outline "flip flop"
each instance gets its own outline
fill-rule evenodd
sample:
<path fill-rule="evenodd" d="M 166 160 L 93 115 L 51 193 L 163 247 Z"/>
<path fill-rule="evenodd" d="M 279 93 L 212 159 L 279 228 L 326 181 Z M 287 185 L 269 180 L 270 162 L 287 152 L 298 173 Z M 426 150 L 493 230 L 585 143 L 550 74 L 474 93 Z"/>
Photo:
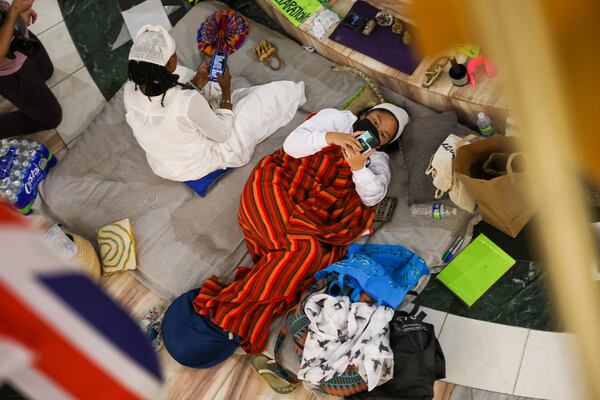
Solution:
<path fill-rule="evenodd" d="M 158 319 L 162 312 L 160 308 L 157 306 L 151 306 L 146 312 L 142 318 L 140 319 L 138 324 L 143 331 L 146 332 L 151 324 L 155 322 Z"/>
<path fill-rule="evenodd" d="M 164 316 L 164 312 L 157 306 L 151 306 L 146 312 L 142 318 L 139 322 L 139 326 L 152 344 L 153 348 L 157 351 L 161 348 L 163 344 L 161 330 L 162 320 Z"/>
<path fill-rule="evenodd" d="M 292 393 L 297 390 L 299 384 L 293 384 L 279 377 L 274 371 L 275 365 L 275 361 L 264 355 L 256 355 L 254 356 L 250 356 L 251 365 L 263 378 L 272 389 L 279 394 L 283 394 L 283 395 Z"/>
<path fill-rule="evenodd" d="M 153 347 L 155 351 L 158 351 L 163 347 L 162 329 L 162 322 L 164 317 L 163 313 L 156 321 L 149 326 L 146 335 Z"/>

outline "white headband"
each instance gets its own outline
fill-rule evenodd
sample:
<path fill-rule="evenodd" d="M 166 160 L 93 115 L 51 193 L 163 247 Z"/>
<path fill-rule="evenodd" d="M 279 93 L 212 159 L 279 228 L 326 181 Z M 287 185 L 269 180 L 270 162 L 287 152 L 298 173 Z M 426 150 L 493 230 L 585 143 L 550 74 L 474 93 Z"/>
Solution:
<path fill-rule="evenodd" d="M 398 123 L 398 130 L 396 134 L 390 143 L 396 140 L 400 137 L 402 133 L 404 128 L 409 121 L 409 116 L 407 112 L 402 108 L 392 104 L 388 103 L 382 103 L 372 108 L 371 110 L 379 109 L 383 109 L 388 111 L 392 113 L 395 117 Z"/>
<path fill-rule="evenodd" d="M 145 62 L 163 66 L 167 64 L 170 58 L 176 52 L 176 45 L 175 41 L 165 28 L 160 25 L 148 25 L 142 27 L 137 34 L 129 54 L 129 60 Z"/>

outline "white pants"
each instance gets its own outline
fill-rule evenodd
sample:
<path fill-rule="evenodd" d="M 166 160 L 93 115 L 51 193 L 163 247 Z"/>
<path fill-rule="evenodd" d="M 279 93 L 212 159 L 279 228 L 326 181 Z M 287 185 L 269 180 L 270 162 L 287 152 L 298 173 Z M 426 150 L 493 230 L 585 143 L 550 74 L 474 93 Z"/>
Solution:
<path fill-rule="evenodd" d="M 246 164 L 250 161 L 256 146 L 280 128 L 288 124 L 294 117 L 298 108 L 306 102 L 303 82 L 281 81 L 275 81 L 267 84 L 234 90 L 232 94 L 233 110 L 235 117 L 234 124 L 230 138 L 225 143 L 219 143 L 217 147 L 220 151 L 223 164 L 222 168 L 231 167 L 238 167 Z M 220 100 L 220 91 L 217 85 L 212 85 L 206 96 L 211 104 Z"/>

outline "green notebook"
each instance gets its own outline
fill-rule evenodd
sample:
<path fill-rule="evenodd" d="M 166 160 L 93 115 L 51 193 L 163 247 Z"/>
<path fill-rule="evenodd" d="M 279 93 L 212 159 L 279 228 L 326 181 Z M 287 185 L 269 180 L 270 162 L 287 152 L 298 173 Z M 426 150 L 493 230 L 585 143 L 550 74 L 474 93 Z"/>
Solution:
<path fill-rule="evenodd" d="M 496 282 L 517 262 L 483 234 L 480 234 L 454 259 L 438 274 L 437 279 L 442 282 L 453 292 L 470 307 Z"/>

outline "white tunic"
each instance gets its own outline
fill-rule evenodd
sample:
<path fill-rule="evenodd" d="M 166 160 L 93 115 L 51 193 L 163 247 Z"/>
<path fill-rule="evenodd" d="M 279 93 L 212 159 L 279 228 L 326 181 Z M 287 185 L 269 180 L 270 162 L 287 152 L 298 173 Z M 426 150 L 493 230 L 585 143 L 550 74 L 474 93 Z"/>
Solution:
<path fill-rule="evenodd" d="M 349 111 L 342 111 L 334 109 L 324 109 L 295 129 L 286 139 L 283 146 L 285 152 L 291 156 L 297 158 L 308 156 L 316 153 L 328 146 L 326 139 L 326 132 L 339 132 L 353 134 L 352 126 L 358 118 Z M 371 156 L 368 165 L 361 169 L 353 172 L 353 181 L 357 191 L 363 203 L 368 206 L 373 206 L 380 202 L 386 195 L 391 176 L 389 164 L 389 157 L 385 152 L 375 151 Z"/>
<path fill-rule="evenodd" d="M 138 142 L 145 152 L 147 160 L 154 173 L 166 179 L 177 181 L 197 180 L 218 169 L 242 166 L 249 161 L 257 144 L 291 121 L 298 107 L 305 103 L 303 82 L 280 81 L 254 87 L 235 90 L 232 94 L 233 111 L 217 108 L 221 93 L 217 84 L 209 83 L 202 92 L 175 87 L 167 91 L 161 106 L 161 96 L 147 98 L 131 81 L 126 84 L 124 98 L 127 120 Z M 180 74 L 180 81 L 185 82 L 194 74 L 191 70 L 179 68 L 176 72 Z"/>

